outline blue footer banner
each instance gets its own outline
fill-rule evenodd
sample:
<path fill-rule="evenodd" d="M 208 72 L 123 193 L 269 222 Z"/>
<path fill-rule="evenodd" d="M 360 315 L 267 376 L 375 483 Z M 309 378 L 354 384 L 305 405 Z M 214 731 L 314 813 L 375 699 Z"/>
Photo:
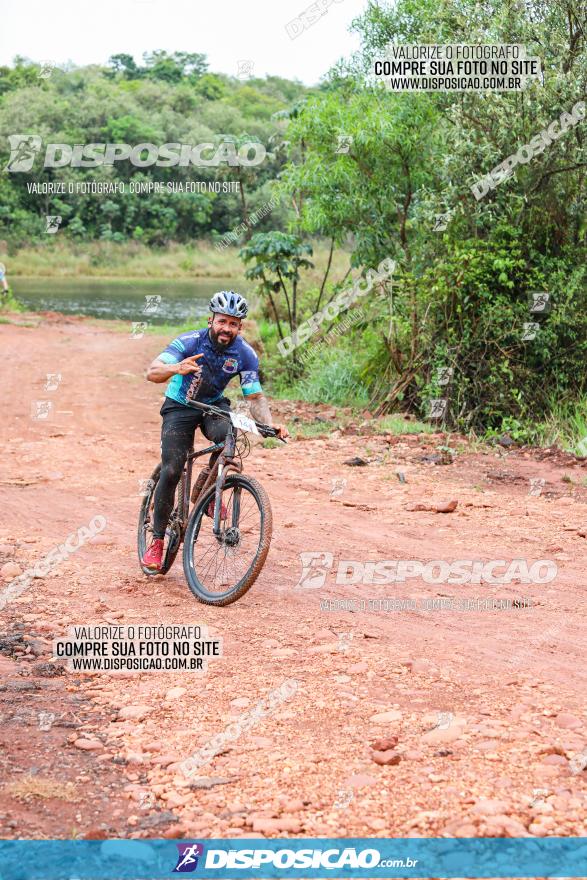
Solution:
<path fill-rule="evenodd" d="M 184 873 L 207 878 L 344 878 L 448 878 L 587 877 L 587 838 L 473 838 L 469 839 L 429 838 L 255 839 L 251 838 L 187 840 L 0 840 L 0 880 L 154 880 Z"/>

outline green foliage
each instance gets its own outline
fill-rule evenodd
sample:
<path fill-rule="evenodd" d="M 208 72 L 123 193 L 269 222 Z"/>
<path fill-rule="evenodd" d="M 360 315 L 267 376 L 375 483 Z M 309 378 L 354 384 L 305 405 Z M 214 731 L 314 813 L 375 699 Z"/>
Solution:
<path fill-rule="evenodd" d="M 7 312 L 23 312 L 25 309 L 21 302 L 16 298 L 10 286 L 7 291 L 0 290 L 0 312 L 4 313 Z"/>
<path fill-rule="evenodd" d="M 253 211 L 270 199 L 269 189 L 286 161 L 286 154 L 274 155 L 270 145 L 282 125 L 271 117 L 308 91 L 304 86 L 274 77 L 247 81 L 209 72 L 204 54 L 158 51 L 146 54 L 142 65 L 126 52 L 112 56 L 107 67 L 54 69 L 49 79 L 39 77 L 40 65 L 18 58 L 14 67 L 0 68 L 0 127 L 3 132 L 30 132 L 39 134 L 44 142 L 72 144 L 113 143 L 191 144 L 232 142 L 261 141 L 269 152 L 261 165 L 249 168 L 229 165 L 193 167 L 136 167 L 126 161 L 94 168 L 70 167 L 43 169 L 38 159 L 30 173 L 0 174 L 0 239 L 8 242 L 10 250 L 37 242 L 45 244 L 45 214 L 59 214 L 64 218 L 58 236 L 90 240 L 126 241 L 139 238 L 146 244 L 159 247 L 232 230 L 242 222 L 244 213 Z M 74 183 L 90 179 L 99 182 L 125 182 L 127 192 L 108 195 L 107 215 L 96 195 L 72 192 L 58 206 L 59 196 L 28 192 L 27 183 Z M 241 192 L 171 192 L 143 194 L 129 191 L 130 182 L 184 183 L 193 179 L 208 183 L 228 181 L 240 185 Z M 0 144 L 0 165 L 5 165 L 9 155 L 7 139 Z M 287 208 L 282 206 L 273 219 L 286 223 Z M 260 228 L 269 228 L 270 215 Z"/>
<path fill-rule="evenodd" d="M 587 349 L 586 195 L 587 142 L 583 123 L 575 126 L 540 155 L 517 167 L 514 175 L 477 202 L 470 186 L 582 99 L 587 75 L 586 12 L 572 0 L 554 4 L 541 0 L 529 7 L 490 0 L 435 3 L 430 0 L 402 0 L 371 5 L 353 25 L 362 42 L 361 52 L 334 68 L 320 92 L 308 96 L 288 117 L 289 160 L 279 186 L 299 206 L 296 228 L 308 234 L 331 234 L 339 245 L 351 242 L 353 265 L 364 271 L 389 256 L 398 262 L 392 281 L 379 284 L 378 294 L 364 299 L 367 317 L 361 337 L 370 354 L 359 375 L 381 413 L 402 407 L 427 417 L 431 400 L 446 397 L 449 404 L 444 425 L 529 436 L 533 424 L 551 412 L 553 387 L 568 400 L 579 400 L 585 393 L 584 366 Z M 388 44 L 520 43 L 543 60 L 545 76 L 530 83 L 523 93 L 392 93 L 364 76 Z M 536 316 L 528 310 L 531 291 L 548 291 L 552 307 L 550 314 Z M 454 368 L 449 386 L 437 383 L 438 367 Z M 534 339 L 524 339 L 524 323 L 540 323 Z M 446 230 L 434 230 L 439 213 L 447 214 Z"/>
<path fill-rule="evenodd" d="M 271 311 L 276 323 L 280 338 L 284 338 L 280 320 L 279 297 L 284 298 L 287 309 L 287 322 L 290 333 L 294 333 L 298 325 L 298 287 L 302 271 L 312 268 L 313 264 L 308 258 L 313 253 L 311 245 L 302 242 L 298 236 L 279 232 L 253 234 L 248 245 L 242 248 L 239 255 L 247 267 L 245 274 L 247 279 L 257 282 L 257 292 L 271 304 Z M 298 355 L 294 350 L 294 364 Z"/>
<path fill-rule="evenodd" d="M 378 429 L 390 432 L 395 435 L 429 433 L 433 433 L 435 429 L 430 424 L 416 420 L 412 421 L 408 421 L 400 415 L 392 415 L 381 418 L 377 424 Z"/>
<path fill-rule="evenodd" d="M 305 377 L 297 381 L 293 388 L 295 396 L 302 400 L 313 403 L 327 403 L 335 405 L 350 405 L 365 406 L 368 402 L 368 395 L 364 384 L 360 380 L 358 359 L 353 359 L 351 354 L 334 348 L 330 354 L 312 361 Z"/>

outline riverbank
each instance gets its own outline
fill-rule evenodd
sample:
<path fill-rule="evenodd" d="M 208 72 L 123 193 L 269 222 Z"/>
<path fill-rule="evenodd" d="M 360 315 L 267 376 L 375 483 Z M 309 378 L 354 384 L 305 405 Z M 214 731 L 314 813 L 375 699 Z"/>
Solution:
<path fill-rule="evenodd" d="M 104 241 L 86 241 L 74 242 L 69 239 L 60 239 L 20 249 L 11 255 L 0 251 L 0 261 L 6 264 L 8 277 L 61 277 L 125 279 L 147 279 L 152 278 L 185 279 L 196 277 L 224 277 L 228 275 L 235 277 L 235 283 L 245 279 L 237 248 L 229 248 L 219 251 L 209 242 L 198 242 L 193 245 L 170 244 L 167 248 L 155 250 L 135 241 L 120 243 Z"/>
<path fill-rule="evenodd" d="M 233 278 L 236 286 L 245 284 L 244 267 L 238 256 L 241 245 L 217 249 L 212 242 L 203 240 L 187 244 L 171 243 L 165 248 L 152 248 L 135 241 L 119 243 L 108 241 L 76 241 L 47 235 L 47 241 L 23 248 L 11 253 L 0 242 L 0 261 L 6 265 L 8 278 L 21 277 L 51 277 L 102 278 L 115 280 L 134 279 L 154 279 Z M 319 283 L 328 259 L 328 248 L 323 242 L 315 242 L 314 249 L 315 270 L 306 275 L 307 283 Z M 341 251 L 334 254 L 331 277 L 341 278 L 348 267 L 348 254 Z"/>

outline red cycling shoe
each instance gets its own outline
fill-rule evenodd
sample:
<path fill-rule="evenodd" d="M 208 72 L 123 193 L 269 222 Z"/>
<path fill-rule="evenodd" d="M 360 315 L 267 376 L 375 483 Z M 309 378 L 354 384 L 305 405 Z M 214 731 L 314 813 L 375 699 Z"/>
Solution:
<path fill-rule="evenodd" d="M 162 565 L 162 562 L 164 543 L 163 539 L 154 539 L 152 543 L 142 558 L 142 563 L 145 567 L 155 571 L 160 569 Z"/>

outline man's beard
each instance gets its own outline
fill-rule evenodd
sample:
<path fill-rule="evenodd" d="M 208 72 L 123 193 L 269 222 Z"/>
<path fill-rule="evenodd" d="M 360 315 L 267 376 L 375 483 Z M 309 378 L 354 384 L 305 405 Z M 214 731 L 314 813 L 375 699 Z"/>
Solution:
<path fill-rule="evenodd" d="M 220 341 L 218 337 L 219 335 L 211 326 L 209 329 L 210 336 L 212 340 L 213 344 L 219 348 L 224 349 L 230 346 L 236 337 L 237 334 L 233 334 L 228 331 L 219 331 L 222 333 L 227 333 L 231 338 L 227 341 Z"/>

